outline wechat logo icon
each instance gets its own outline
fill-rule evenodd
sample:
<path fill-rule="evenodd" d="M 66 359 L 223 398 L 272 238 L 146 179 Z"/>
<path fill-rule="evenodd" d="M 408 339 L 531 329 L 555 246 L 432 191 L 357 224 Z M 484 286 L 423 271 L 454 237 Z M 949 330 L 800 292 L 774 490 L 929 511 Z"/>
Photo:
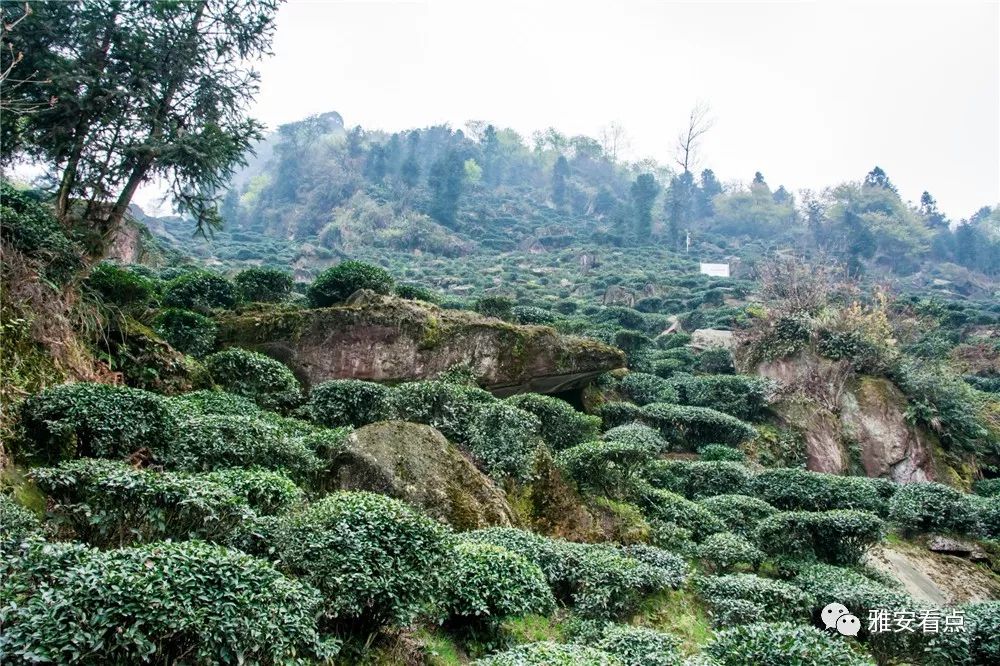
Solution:
<path fill-rule="evenodd" d="M 852 615 L 844 605 L 837 603 L 830 603 L 821 611 L 821 617 L 824 624 L 827 629 L 835 630 L 842 635 L 847 636 L 857 636 L 860 629 L 860 621 L 856 616 Z"/>

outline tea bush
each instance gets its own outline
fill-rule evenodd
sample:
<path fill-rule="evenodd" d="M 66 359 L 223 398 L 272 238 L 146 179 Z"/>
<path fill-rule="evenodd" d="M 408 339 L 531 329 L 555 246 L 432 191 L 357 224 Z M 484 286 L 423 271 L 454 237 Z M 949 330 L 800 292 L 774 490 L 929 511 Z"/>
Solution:
<path fill-rule="evenodd" d="M 627 490 L 633 480 L 658 452 L 647 443 L 642 442 L 634 443 L 613 440 L 586 442 L 560 452 L 556 458 L 557 463 L 581 488 L 599 491 L 605 495 L 616 496 Z"/>
<path fill-rule="evenodd" d="M 206 368 L 215 382 L 226 391 L 251 399 L 264 409 L 275 411 L 287 410 L 297 405 L 301 400 L 301 388 L 298 381 L 287 366 L 272 358 L 262 354 L 239 348 L 229 348 L 206 357 L 204 361 Z"/>
<path fill-rule="evenodd" d="M 746 459 L 746 454 L 741 450 L 728 446 L 717 444 L 709 444 L 698 449 L 698 453 L 702 461 L 729 461 L 743 463 Z"/>
<path fill-rule="evenodd" d="M 657 402 L 663 402 L 670 403 L 677 402 L 678 398 L 677 392 L 669 381 L 655 375 L 638 372 L 632 372 L 623 377 L 619 386 L 620 392 L 631 401 L 641 406 Z"/>
<path fill-rule="evenodd" d="M 647 518 L 664 523 L 670 523 L 690 531 L 694 540 L 699 541 L 712 533 L 724 531 L 724 524 L 704 507 L 675 493 L 641 484 L 636 490 L 635 502 L 645 513 Z"/>
<path fill-rule="evenodd" d="M 31 477 L 48 499 L 47 511 L 58 526 L 69 530 L 69 535 L 92 545 L 104 547 L 166 539 L 184 540 L 188 539 L 223 540 L 241 523 L 253 516 L 247 502 L 224 486 L 202 476 L 138 469 L 124 462 L 94 459 L 81 459 L 62 463 L 56 467 L 31 469 Z"/>
<path fill-rule="evenodd" d="M 695 450 L 702 444 L 711 443 L 723 443 L 735 446 L 742 442 L 753 438 L 757 432 L 752 426 L 732 416 L 709 408 L 678 405 L 663 403 L 653 403 L 642 408 L 642 421 L 655 428 L 671 443 L 685 443 L 688 449 Z"/>
<path fill-rule="evenodd" d="M 508 321 L 513 318 L 514 300 L 505 296 L 485 296 L 478 299 L 474 304 L 473 309 L 482 315 Z"/>
<path fill-rule="evenodd" d="M 540 434 L 544 442 L 554 451 L 559 451 L 596 438 L 601 424 L 601 418 L 576 411 L 568 402 L 558 398 L 534 393 L 522 393 L 506 399 L 506 402 L 537 417 L 540 423 Z"/>
<path fill-rule="evenodd" d="M 745 493 L 750 484 L 751 474 L 745 466 L 734 462 L 722 461 L 656 460 L 647 465 L 644 471 L 645 478 L 655 487 L 681 494 L 690 499 L 698 499 L 715 495 Z"/>
<path fill-rule="evenodd" d="M 729 349 L 719 346 L 704 349 L 698 356 L 696 365 L 696 369 L 703 374 L 712 375 L 730 375 L 735 373 L 734 361 L 733 356 Z"/>
<path fill-rule="evenodd" d="M 393 292 L 393 277 L 381 267 L 355 260 L 346 260 L 322 272 L 309 287 L 307 293 L 310 303 L 314 307 L 326 307 L 346 301 L 353 293 L 361 289 L 371 290 L 378 294 L 387 295 Z"/>
<path fill-rule="evenodd" d="M 754 477 L 751 484 L 751 493 L 779 509 L 809 511 L 823 511 L 833 509 L 855 509 L 883 515 L 887 513 L 886 495 L 895 489 L 895 483 L 886 488 L 881 480 L 828 474 L 792 468 L 766 470 Z"/>
<path fill-rule="evenodd" d="M 538 307 L 528 306 L 515 306 L 511 308 L 511 317 L 514 322 L 525 325 L 551 325 L 555 323 L 557 319 L 556 315 L 549 311 Z"/>
<path fill-rule="evenodd" d="M 395 294 L 401 298 L 409 300 L 417 300 L 436 304 L 440 302 L 440 297 L 431 290 L 420 285 L 409 283 L 403 283 L 395 285 Z"/>
<path fill-rule="evenodd" d="M 498 479 L 509 478 L 524 480 L 531 475 L 533 455 L 540 442 L 539 434 L 541 426 L 538 418 L 527 412 L 500 401 L 480 405 L 468 432 L 467 447 L 490 476 Z"/>
<path fill-rule="evenodd" d="M 779 664 L 786 666 L 826 666 L 834 663 L 840 666 L 873 666 L 874 662 L 851 650 L 847 643 L 814 627 L 786 622 L 773 623 L 759 623 L 733 627 L 719 633 L 705 648 L 705 652 L 721 666 L 772 666 Z"/>
<path fill-rule="evenodd" d="M 618 658 L 624 666 L 679 666 L 681 662 L 680 641 L 672 635 L 653 629 L 623 625 L 609 625 L 595 645 L 599 649 Z"/>
<path fill-rule="evenodd" d="M 720 532 L 708 536 L 698 547 L 698 557 L 710 571 L 731 571 L 742 565 L 747 565 L 752 569 L 756 569 L 764 558 L 764 553 L 744 537 L 728 532 Z"/>
<path fill-rule="evenodd" d="M 509 618 L 532 613 L 546 615 L 555 609 L 555 601 L 544 575 L 538 565 L 502 547 L 476 543 L 459 543 L 454 546 L 443 605 L 448 617 L 491 624 Z"/>
<path fill-rule="evenodd" d="M 631 558 L 635 559 L 659 570 L 662 578 L 673 588 L 680 588 L 687 578 L 690 572 L 690 567 L 682 556 L 655 546 L 644 544 L 633 544 L 621 547 L 622 553 Z"/>
<path fill-rule="evenodd" d="M 575 644 L 562 644 L 547 641 L 521 645 L 506 651 L 473 662 L 475 666 L 622 666 L 622 662 L 608 653 L 593 648 Z"/>
<path fill-rule="evenodd" d="M 204 356 L 212 351 L 216 343 L 217 325 L 213 320 L 200 314 L 182 309 L 168 308 L 159 312 L 153 322 L 153 330 L 178 351 L 198 357 Z"/>
<path fill-rule="evenodd" d="M 21 405 L 21 422 L 25 437 L 25 454 L 39 462 L 52 463 L 76 457 L 122 458 L 142 448 L 161 449 L 172 439 L 176 430 L 176 422 L 166 399 L 156 394 L 139 389 L 91 383 L 76 383 L 54 386 L 30 397 Z"/>
<path fill-rule="evenodd" d="M 478 415 L 479 405 L 492 403 L 496 400 L 490 393 L 478 388 L 440 381 L 419 381 L 404 383 L 393 387 L 390 399 L 391 412 L 399 419 L 429 425 L 437 429 L 452 442 L 465 444 L 470 440 L 472 424 Z"/>
<path fill-rule="evenodd" d="M 606 431 L 601 437 L 606 441 L 616 441 L 639 446 L 647 446 L 653 448 L 658 454 L 668 451 L 669 445 L 660 435 L 657 430 L 639 423 L 630 423 L 623 425 L 617 426 Z"/>
<path fill-rule="evenodd" d="M 757 526 L 756 537 L 759 547 L 771 555 L 802 559 L 815 559 L 834 564 L 856 564 L 870 546 L 880 541 L 885 533 L 885 523 L 874 514 L 853 510 L 833 510 L 821 512 L 789 512 L 775 514 L 762 520 Z"/>
<path fill-rule="evenodd" d="M 965 533 L 975 532 L 977 525 L 976 512 L 970 497 L 954 489 L 939 483 L 912 483 L 901 486 L 890 500 L 889 519 L 906 533 L 911 534 L 938 531 Z"/>
<path fill-rule="evenodd" d="M 235 276 L 233 280 L 240 298 L 247 302 L 281 302 L 287 299 L 291 293 L 293 285 L 293 279 L 291 274 L 279 269 L 262 267 L 254 267 L 242 271 Z"/>
<path fill-rule="evenodd" d="M 230 308 L 236 303 L 237 295 L 236 288 L 230 281 L 219 275 L 206 271 L 199 270 L 185 273 L 169 281 L 164 288 L 162 303 L 165 307 L 182 309 L 207 314 L 213 310 Z"/>
<path fill-rule="evenodd" d="M 975 482 L 973 486 L 973 491 L 978 495 L 985 497 L 1000 497 L 1000 477 L 997 478 L 981 479 Z"/>
<path fill-rule="evenodd" d="M 644 415 L 641 407 L 629 402 L 607 402 L 600 407 L 600 413 L 606 427 L 613 428 L 629 424 L 640 421 Z"/>
<path fill-rule="evenodd" d="M 15 249 L 28 257 L 41 261 L 46 276 L 58 284 L 67 283 L 76 272 L 83 268 L 84 251 L 75 241 L 67 236 L 65 231 L 52 214 L 50 208 L 32 193 L 16 189 L 4 179 L 0 179 L 0 236 L 6 248 Z"/>
<path fill-rule="evenodd" d="M 205 474 L 204 479 L 222 486 L 238 497 L 242 499 L 259 515 L 272 515 L 284 513 L 301 504 L 305 499 L 305 493 L 292 480 L 282 473 L 264 469 L 228 468 Z"/>
<path fill-rule="evenodd" d="M 968 499 L 972 504 L 978 516 L 978 535 L 985 539 L 1000 540 L 1000 496 L 988 497 L 970 496 Z"/>
<path fill-rule="evenodd" d="M 669 384 L 675 389 L 676 399 L 680 404 L 711 408 L 743 420 L 754 420 L 760 418 L 766 409 L 773 389 L 773 382 L 766 378 L 741 375 L 715 375 L 701 376 L 681 375 L 670 379 Z"/>
<path fill-rule="evenodd" d="M 7 548 L 20 542 L 30 536 L 38 533 L 41 529 L 41 524 L 37 517 L 30 511 L 16 502 L 12 496 L 0 492 L 0 524 L 3 528 L 0 534 L 0 551 L 6 552 Z"/>
<path fill-rule="evenodd" d="M 736 599 L 754 604 L 757 610 L 755 619 L 750 621 L 808 621 L 814 602 L 811 596 L 791 584 L 750 574 L 731 574 L 722 576 L 704 576 L 695 578 L 694 583 L 702 598 L 712 607 L 729 600 Z"/>
<path fill-rule="evenodd" d="M 390 418 L 391 414 L 390 401 L 390 389 L 377 383 L 351 379 L 326 381 L 312 388 L 305 407 L 312 421 L 329 427 L 349 426 L 354 428 Z"/>
<path fill-rule="evenodd" d="M 766 517 L 779 513 L 777 509 L 760 499 L 744 495 L 732 494 L 725 494 L 702 498 L 698 503 L 707 509 L 723 523 L 728 530 L 746 537 L 750 537 L 755 535 L 757 525 Z"/>
<path fill-rule="evenodd" d="M 152 280 L 109 262 L 101 262 L 92 269 L 84 284 L 85 288 L 97 294 L 104 303 L 112 304 L 121 308 L 139 310 L 147 306 L 156 293 L 156 283 Z"/>
<path fill-rule="evenodd" d="M 0 561 L 0 594 L 4 633 L 0 646 L 0 660 L 6 662 L 91 663 L 122 664 L 159 663 L 287 664 L 326 659 L 336 653 L 336 642 L 319 638 L 315 622 L 323 599 L 310 585 L 285 577 L 267 563 L 244 554 L 201 542 L 159 543 L 107 551 L 92 550 L 78 544 L 30 544 L 13 557 Z"/>
<path fill-rule="evenodd" d="M 276 562 L 279 568 L 316 587 L 324 596 L 326 617 L 353 629 L 408 625 L 416 616 L 439 597 L 450 554 L 446 528 L 398 500 L 368 492 L 334 492 L 300 512 L 263 520 L 249 529 L 256 534 L 246 547 Z"/>
<path fill-rule="evenodd" d="M 217 415 L 246 416 L 262 414 L 262 410 L 250 399 L 234 394 L 216 390 L 200 390 L 171 397 L 169 401 L 171 407 L 179 417 L 186 417 L 200 415 Z"/>

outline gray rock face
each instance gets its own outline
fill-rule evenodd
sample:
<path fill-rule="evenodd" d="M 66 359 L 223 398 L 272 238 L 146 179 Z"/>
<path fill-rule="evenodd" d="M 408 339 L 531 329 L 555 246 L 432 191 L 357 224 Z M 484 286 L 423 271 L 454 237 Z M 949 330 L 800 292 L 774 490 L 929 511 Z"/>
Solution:
<path fill-rule="evenodd" d="M 883 378 L 851 375 L 845 362 L 835 362 L 809 354 L 800 355 L 761 364 L 757 369 L 758 374 L 779 381 L 781 398 L 772 406 L 785 422 L 803 433 L 808 454 L 807 467 L 812 470 L 831 473 L 860 472 L 858 464 L 867 476 L 888 478 L 901 483 L 936 480 L 935 462 L 932 454 L 934 443 L 932 435 L 908 423 L 905 417 L 906 398 L 892 383 Z"/>
<path fill-rule="evenodd" d="M 610 285 L 606 290 L 603 299 L 604 305 L 613 305 L 629 307 L 633 307 L 637 298 L 633 292 L 618 285 Z"/>
<path fill-rule="evenodd" d="M 689 344 L 693 348 L 701 350 L 713 347 L 721 347 L 732 350 L 735 346 L 735 340 L 733 332 L 729 330 L 713 329 L 696 329 L 692 334 L 692 338 Z"/>
<path fill-rule="evenodd" d="M 284 312 L 268 311 L 219 318 L 219 342 L 224 346 L 239 346 L 268 354 L 287 364 L 307 386 L 331 379 L 350 378 L 392 383 L 432 378 L 456 364 L 468 363 L 486 388 L 501 396 L 527 391 L 551 393 L 580 388 L 602 372 L 624 366 L 624 355 L 617 349 L 591 340 L 560 335 L 551 327 L 514 325 L 466 311 L 446 310 L 430 304 L 362 292 L 348 304 L 327 308 Z"/>
<path fill-rule="evenodd" d="M 365 490 L 393 496 L 423 509 L 427 514 L 460 530 L 466 530 L 494 526 L 512 526 L 515 521 L 504 492 L 479 470 L 437 430 L 429 426 L 399 421 L 386 421 L 365 426 L 352 433 L 347 440 L 347 451 L 340 461 L 331 484 L 340 490 Z"/>

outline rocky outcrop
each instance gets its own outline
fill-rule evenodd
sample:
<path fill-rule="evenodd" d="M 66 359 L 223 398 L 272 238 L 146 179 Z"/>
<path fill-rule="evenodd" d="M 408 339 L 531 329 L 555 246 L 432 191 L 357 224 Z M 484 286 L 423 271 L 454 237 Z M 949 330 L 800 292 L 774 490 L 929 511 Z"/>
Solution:
<path fill-rule="evenodd" d="M 905 417 L 907 398 L 887 379 L 852 374 L 846 362 L 834 362 L 807 352 L 797 356 L 764 363 L 757 368 L 758 373 L 779 382 L 779 400 L 772 406 L 783 422 L 801 433 L 806 443 L 808 469 L 832 473 L 854 473 L 887 478 L 902 483 L 940 479 L 933 454 L 938 445 L 933 435 L 909 423 Z"/>
<path fill-rule="evenodd" d="M 865 555 L 865 563 L 898 581 L 906 592 L 917 601 L 941 607 L 954 604 L 997 599 L 1000 595 L 1000 579 L 985 567 L 955 556 L 930 552 L 916 544 L 901 542 L 893 544 L 882 543 L 875 546 Z"/>
<path fill-rule="evenodd" d="M 602 372 L 624 366 L 622 351 L 592 340 L 562 336 L 550 327 L 514 325 L 466 311 L 442 309 L 427 303 L 374 295 L 368 292 L 343 306 L 309 310 L 253 312 L 224 316 L 219 319 L 219 341 L 224 346 L 234 345 L 263 352 L 287 364 L 306 385 L 313 385 L 329 379 L 351 378 L 393 383 L 431 378 L 456 364 L 465 363 L 476 373 L 484 387 L 501 396 L 527 391 L 553 393 L 582 387 Z"/>
<path fill-rule="evenodd" d="M 399 421 L 387 421 L 364 426 L 348 436 L 346 452 L 339 461 L 331 485 L 342 490 L 365 490 L 393 496 L 423 509 L 427 514 L 460 530 L 466 530 L 494 526 L 513 526 L 513 514 L 503 491 L 499 489 L 438 431 L 430 426 Z"/>

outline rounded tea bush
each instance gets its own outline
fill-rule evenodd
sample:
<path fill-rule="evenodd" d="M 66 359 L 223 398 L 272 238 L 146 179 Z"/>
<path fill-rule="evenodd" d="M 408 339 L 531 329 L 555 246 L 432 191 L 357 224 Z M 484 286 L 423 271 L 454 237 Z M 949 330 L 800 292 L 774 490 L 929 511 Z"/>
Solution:
<path fill-rule="evenodd" d="M 229 348 L 206 357 L 204 362 L 215 383 L 228 392 L 251 399 L 263 409 L 281 411 L 294 407 L 301 399 L 301 388 L 298 381 L 288 367 L 269 356 L 239 348 Z"/>
<path fill-rule="evenodd" d="M 169 401 L 172 408 L 182 417 L 201 415 L 213 415 L 246 416 L 260 414 L 261 410 L 254 402 L 247 398 L 223 391 L 215 390 L 200 390 L 171 397 Z"/>
<path fill-rule="evenodd" d="M 582 488 L 598 490 L 605 495 L 617 495 L 627 490 L 632 482 L 658 452 L 647 443 L 611 440 L 586 442 L 560 452 L 556 459 L 557 464 Z"/>
<path fill-rule="evenodd" d="M 752 426 L 730 415 L 710 408 L 671 404 L 662 402 L 647 405 L 641 409 L 641 421 L 657 429 L 668 441 L 684 444 L 686 449 L 695 450 L 700 446 L 709 443 L 723 443 L 733 447 L 756 436 L 756 431 Z"/>
<path fill-rule="evenodd" d="M 346 260 L 322 272 L 308 288 L 307 294 L 310 304 L 314 307 L 326 307 L 344 302 L 355 292 L 361 289 L 371 290 L 378 294 L 387 295 L 392 293 L 394 284 L 392 276 L 381 267 L 355 260 Z"/>
<path fill-rule="evenodd" d="M 4 550 L 6 546 L 16 544 L 28 537 L 39 532 L 41 528 L 41 524 L 38 518 L 30 511 L 16 502 L 12 496 L 0 492 L 0 525 L 2 525 L 2 532 L 0 532 L 0 550 Z"/>
<path fill-rule="evenodd" d="M 233 283 L 221 276 L 207 271 L 194 271 L 185 273 L 169 281 L 165 287 L 162 302 L 165 307 L 183 309 L 209 314 L 213 309 L 230 308 L 236 303 L 237 293 Z"/>
<path fill-rule="evenodd" d="M 285 271 L 273 268 L 255 267 L 242 271 L 235 276 L 233 281 L 241 299 L 247 302 L 281 302 L 287 299 L 291 293 L 293 285 L 293 277 Z"/>
<path fill-rule="evenodd" d="M 728 530 L 746 537 L 754 535 L 757 526 L 761 521 L 769 516 L 776 514 L 778 510 L 766 502 L 755 497 L 735 494 L 726 494 L 703 498 L 697 502 L 704 507 L 724 523 Z"/>
<path fill-rule="evenodd" d="M 841 666 L 873 666 L 874 662 L 852 650 L 842 636 L 832 635 L 811 626 L 786 622 L 750 624 L 731 628 L 718 633 L 706 647 L 705 652 L 721 666 L 827 666 L 834 664 Z"/>
<path fill-rule="evenodd" d="M 771 555 L 800 559 L 816 559 L 833 564 L 856 564 L 870 547 L 879 542 L 885 534 L 885 523 L 873 513 L 853 510 L 834 510 L 821 512 L 788 512 L 775 514 L 764 519 L 757 525 L 756 540 L 761 549 Z"/>
<path fill-rule="evenodd" d="M 371 492 L 341 492 L 330 494 L 300 512 L 276 518 L 255 526 L 260 535 L 252 549 L 276 561 L 281 569 L 318 588 L 325 597 L 325 615 L 331 619 L 373 627 L 406 626 L 430 603 L 438 598 L 450 555 L 446 528 L 401 501 Z"/>
<path fill-rule="evenodd" d="M 764 557 L 764 553 L 744 537 L 728 532 L 721 532 L 708 536 L 698 547 L 697 553 L 699 559 L 713 571 L 731 571 L 742 565 L 746 565 L 751 569 L 756 569 Z"/>
<path fill-rule="evenodd" d="M 619 385 L 619 389 L 623 395 L 633 402 L 641 406 L 652 403 L 661 402 L 669 403 L 677 401 L 678 395 L 671 382 L 655 375 L 638 372 L 632 372 L 623 377 Z"/>
<path fill-rule="evenodd" d="M 711 606 L 724 606 L 727 600 L 737 599 L 753 604 L 757 610 L 754 619 L 768 621 L 808 621 L 814 602 L 810 595 L 793 585 L 777 580 L 761 577 L 751 574 L 731 574 L 722 576 L 702 576 L 694 579 L 695 586 L 704 600 Z"/>
<path fill-rule="evenodd" d="M 306 407 L 312 421 L 329 427 L 349 426 L 355 428 L 390 418 L 392 413 L 390 402 L 391 391 L 388 387 L 372 382 L 350 379 L 324 381 L 311 390 Z"/>
<path fill-rule="evenodd" d="M 321 640 L 315 623 L 323 601 L 317 591 L 308 585 L 282 575 L 266 562 L 239 552 L 200 542 L 178 542 L 102 551 L 68 543 L 35 543 L 0 564 L 0 598 L 4 599 L 0 614 L 4 619 L 4 635 L 0 645 L 0 661 L 7 663 L 32 662 L 99 664 L 141 664 L 148 663 L 289 664 L 301 659 L 321 661 L 335 654 L 336 643 Z"/>
<path fill-rule="evenodd" d="M 502 547 L 477 543 L 457 543 L 453 549 L 444 604 L 444 610 L 449 617 L 483 621 L 496 621 L 532 613 L 546 615 L 554 610 L 555 602 L 544 575 L 538 565 Z"/>
<path fill-rule="evenodd" d="M 468 448 L 489 475 L 495 478 L 526 479 L 530 476 L 534 452 L 538 448 L 540 425 L 539 419 L 530 413 L 503 402 L 498 401 L 479 406 L 470 428 L 467 444 Z"/>
<path fill-rule="evenodd" d="M 974 505 L 968 496 L 948 486 L 938 483 L 910 483 L 899 488 L 890 501 L 889 519 L 908 534 L 940 531 L 966 533 L 974 532 L 978 522 Z"/>
<path fill-rule="evenodd" d="M 153 329 L 158 334 L 175 349 L 184 353 L 199 357 L 203 356 L 211 352 L 215 345 L 217 326 L 213 320 L 203 315 L 191 311 L 174 308 L 169 308 L 160 312 L 153 321 Z"/>
<path fill-rule="evenodd" d="M 165 397 L 143 390 L 103 384 L 81 382 L 52 387 L 28 398 L 21 406 L 21 421 L 26 441 L 26 454 L 40 462 L 52 463 L 76 457 L 122 458 L 144 448 L 159 449 L 172 439 L 176 431 L 176 421 Z"/>
<path fill-rule="evenodd" d="M 399 419 L 429 425 L 437 429 L 450 441 L 461 444 L 467 444 L 470 440 L 473 422 L 478 416 L 480 405 L 492 403 L 496 401 L 493 395 L 476 387 L 466 386 L 444 381 L 419 381 L 400 384 L 392 388 L 390 403 L 393 416 Z"/>
<path fill-rule="evenodd" d="M 793 468 L 766 469 L 752 479 L 750 493 L 780 509 L 794 511 L 824 511 L 834 509 L 854 509 L 885 515 L 887 510 L 886 491 L 880 479 L 871 479 L 864 477 L 842 476 Z M 891 484 L 889 489 L 894 491 L 895 485 Z"/>
<path fill-rule="evenodd" d="M 742 450 L 735 448 L 719 444 L 709 444 L 698 449 L 698 453 L 702 461 L 728 461 L 741 463 L 746 461 L 746 455 Z"/>
<path fill-rule="evenodd" d="M 141 308 L 146 306 L 156 293 L 156 283 L 152 280 L 110 262 L 101 262 L 94 267 L 84 283 L 86 288 L 98 294 L 103 301 L 124 308 Z"/>
<path fill-rule="evenodd" d="M 657 430 L 641 423 L 630 423 L 611 428 L 602 435 L 602 439 L 609 441 L 620 441 L 636 445 L 647 444 L 652 447 L 659 453 L 665 453 L 669 447 L 668 442 L 661 436 Z"/>
<path fill-rule="evenodd" d="M 440 297 L 431 290 L 420 285 L 409 283 L 396 284 L 395 290 L 395 294 L 401 298 L 412 300 L 423 301 L 429 303 L 439 303 Z"/>
<path fill-rule="evenodd" d="M 305 498 L 305 492 L 283 473 L 270 470 L 253 468 L 249 469 L 236 467 L 217 471 L 205 474 L 203 478 L 224 487 L 234 495 L 242 499 L 259 515 L 271 515 L 283 513 L 301 504 Z"/>
<path fill-rule="evenodd" d="M 601 422 L 600 417 L 585 414 L 577 411 L 566 401 L 550 396 L 533 393 L 522 393 L 506 399 L 507 403 L 535 415 L 541 424 L 540 434 L 544 442 L 554 451 L 559 451 L 596 438 Z"/>
<path fill-rule="evenodd" d="M 672 635 L 649 628 L 624 625 L 612 624 L 607 627 L 596 644 L 597 648 L 618 658 L 624 666 L 679 666 L 681 662 L 680 641 Z"/>
<path fill-rule="evenodd" d="M 724 531 L 725 527 L 721 520 L 700 504 L 673 492 L 656 488 L 649 485 L 640 485 L 637 489 L 635 503 L 646 512 L 647 518 L 663 523 L 671 523 L 676 526 L 690 531 L 693 538 L 698 541 L 712 533 Z"/>
<path fill-rule="evenodd" d="M 593 648 L 575 644 L 562 644 L 547 641 L 521 645 L 501 653 L 474 661 L 475 666 L 622 666 L 622 662 L 608 653 Z"/>

